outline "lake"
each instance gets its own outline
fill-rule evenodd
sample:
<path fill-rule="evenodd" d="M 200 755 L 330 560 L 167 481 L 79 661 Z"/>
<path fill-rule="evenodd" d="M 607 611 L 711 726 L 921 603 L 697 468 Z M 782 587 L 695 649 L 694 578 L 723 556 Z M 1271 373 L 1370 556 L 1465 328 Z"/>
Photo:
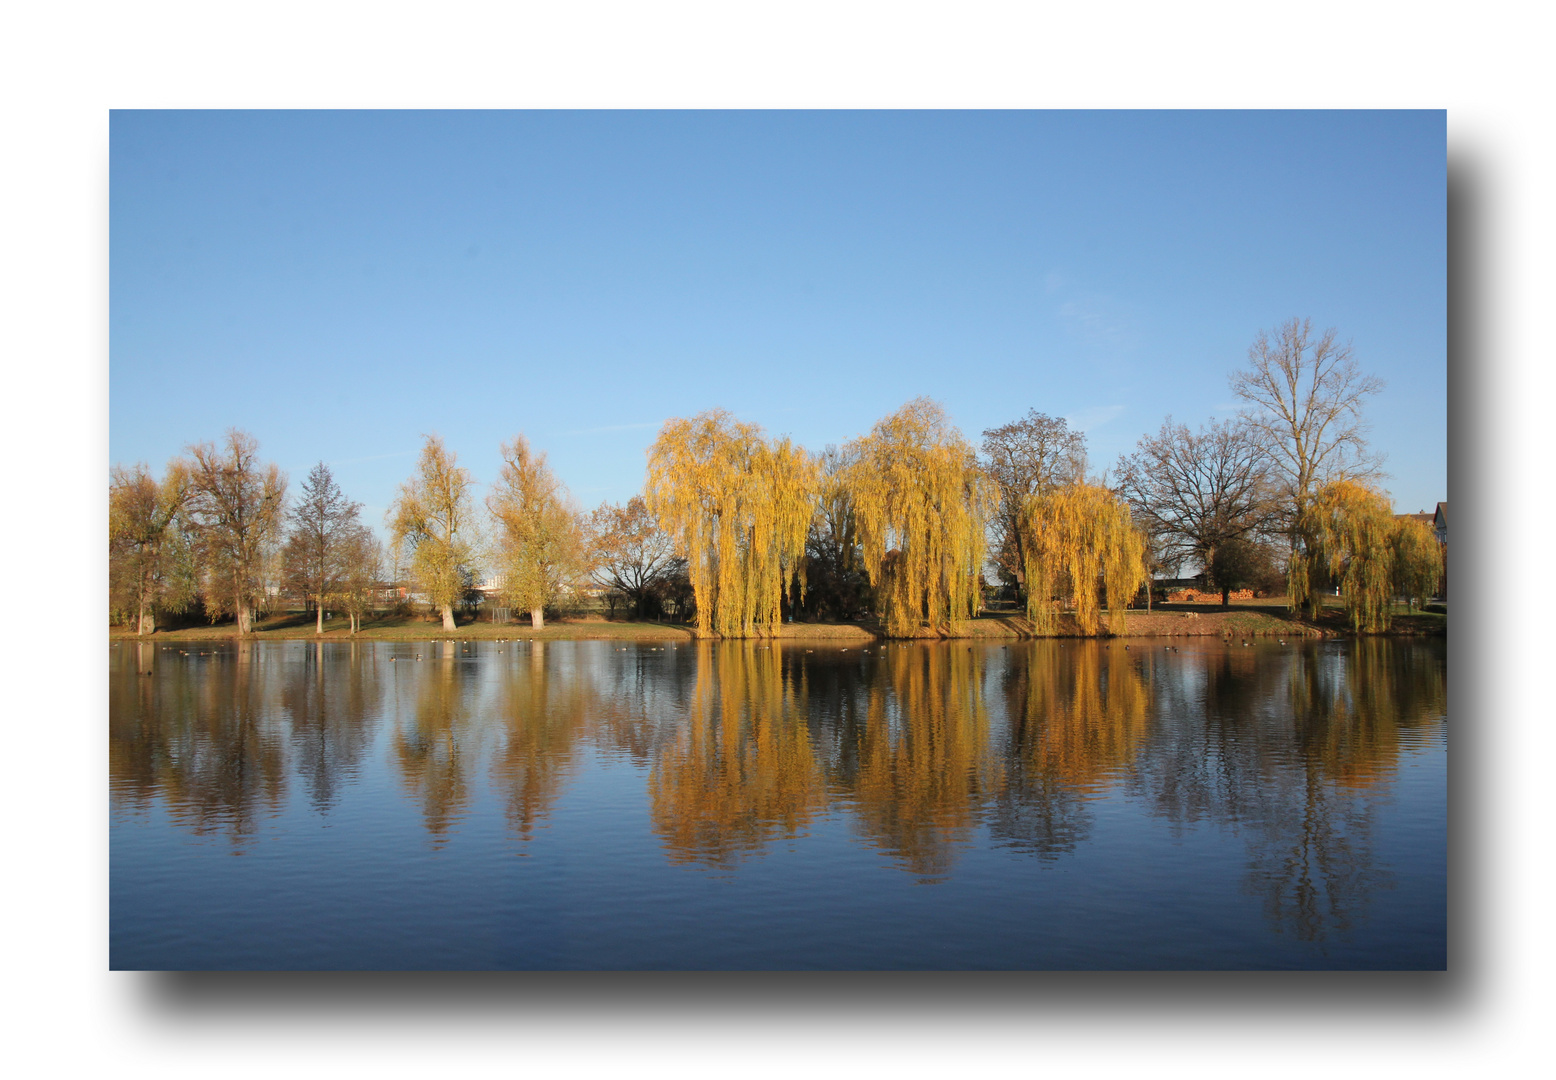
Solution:
<path fill-rule="evenodd" d="M 875 644 L 536 642 L 122 642 L 109 645 L 110 965 L 118 969 L 1444 969 L 1447 964 L 1447 642 L 1434 639 L 1227 643 L 1212 639 Z"/>

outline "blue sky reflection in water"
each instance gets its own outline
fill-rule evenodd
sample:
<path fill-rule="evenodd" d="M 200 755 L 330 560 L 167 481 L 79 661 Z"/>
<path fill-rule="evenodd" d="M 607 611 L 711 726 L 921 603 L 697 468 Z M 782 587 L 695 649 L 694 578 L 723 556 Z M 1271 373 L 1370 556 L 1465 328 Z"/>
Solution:
<path fill-rule="evenodd" d="M 740 645 L 485 642 L 118 645 L 110 647 L 111 961 L 114 968 L 1442 968 L 1446 962 L 1446 655 L 1444 642 L 1370 641 L 1251 646 L 1060 643 L 784 648 Z"/>

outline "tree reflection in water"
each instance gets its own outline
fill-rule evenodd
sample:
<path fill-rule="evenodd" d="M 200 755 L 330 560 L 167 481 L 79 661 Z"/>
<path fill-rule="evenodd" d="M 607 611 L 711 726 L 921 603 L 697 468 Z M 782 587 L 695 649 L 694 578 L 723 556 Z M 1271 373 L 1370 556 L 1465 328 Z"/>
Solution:
<path fill-rule="evenodd" d="M 500 666 L 499 696 L 495 711 L 501 722 L 502 748 L 494 757 L 492 772 L 495 785 L 503 793 L 509 824 L 523 841 L 532 839 L 536 826 L 551 812 L 573 767 L 596 697 L 571 669 L 559 675 L 547 661 L 546 643 L 534 640 L 523 649 L 514 649 L 511 662 Z"/>
<path fill-rule="evenodd" d="M 843 816 L 864 841 L 921 881 L 945 880 L 977 839 L 1052 862 L 1086 844 L 1099 799 L 1128 797 L 1180 834 L 1207 823 L 1238 834 L 1248 847 L 1244 885 L 1276 927 L 1310 943 L 1346 931 L 1390 878 L 1374 842 L 1376 810 L 1407 754 L 1441 744 L 1446 714 L 1446 668 L 1443 649 L 1379 638 L 1284 648 L 1198 645 L 1178 651 L 1112 642 L 1028 642 L 1002 648 L 956 643 L 819 648 L 764 642 L 701 643 L 667 650 L 516 642 L 501 648 L 447 642 L 406 646 L 310 643 L 116 647 L 110 669 L 110 777 L 114 807 L 145 814 L 160 806 L 181 827 L 251 845 L 262 820 L 282 809 L 292 768 L 315 814 L 330 815 L 372 760 L 377 721 L 393 705 L 384 748 L 435 846 L 445 845 L 484 777 L 503 803 L 512 835 L 527 842 L 551 816 L 588 748 L 645 769 L 651 830 L 672 863 L 729 870 L 778 840 L 802 836 L 829 812 Z"/>
<path fill-rule="evenodd" d="M 1306 942 L 1346 933 L 1378 889 L 1392 887 L 1392 875 L 1374 856 L 1372 834 L 1377 805 L 1396 773 L 1407 733 L 1416 746 L 1445 720 L 1445 673 L 1435 654 L 1384 639 L 1363 639 L 1343 644 L 1288 649 L 1277 655 L 1232 647 L 1184 656 L 1178 676 L 1154 681 L 1155 712 L 1162 718 L 1134 784 L 1178 831 L 1204 820 L 1241 830 L 1248 844 L 1247 892 L 1261 898 L 1269 921 Z"/>
<path fill-rule="evenodd" d="M 927 881 L 944 880 L 953 864 L 956 849 L 970 841 L 986 797 L 1003 783 L 1002 767 L 990 752 L 988 711 L 984 696 L 985 651 L 960 645 L 888 646 L 877 647 L 850 687 L 862 700 L 843 712 L 834 734 L 830 779 L 854 815 L 857 828 L 875 845 L 891 854 L 901 867 Z"/>
<path fill-rule="evenodd" d="M 799 836 L 824 802 L 824 786 L 803 718 L 809 713 L 803 688 L 783 677 L 782 646 L 748 642 L 698 644 L 695 683 L 679 734 L 658 749 L 648 783 L 653 826 L 673 861 L 727 867 L 779 837 Z"/>
<path fill-rule="evenodd" d="M 378 715 L 385 691 L 376 660 L 378 654 L 371 646 L 356 642 L 340 645 L 317 642 L 302 647 L 302 661 L 287 666 L 279 700 L 288 720 L 289 741 L 315 811 L 327 814 L 338 802 L 345 784 L 356 777 L 371 734 L 370 720 Z"/>
<path fill-rule="evenodd" d="M 457 640 L 427 643 L 427 661 L 416 665 L 415 703 L 408 722 L 397 723 L 393 744 L 394 757 L 407 790 L 420 801 L 425 824 L 435 848 L 446 844 L 452 827 L 463 815 L 470 799 L 469 777 L 475 766 L 478 735 L 471 722 L 479 686 L 476 667 L 461 659 L 462 645 Z"/>
<path fill-rule="evenodd" d="M 267 664 L 276 658 L 245 642 L 228 649 L 191 647 L 188 651 L 137 642 L 110 679 L 110 776 L 114 800 L 146 811 L 159 802 L 173 821 L 200 835 L 224 832 L 239 849 L 256 834 L 259 818 L 278 811 L 284 798 L 286 772 L 281 725 L 267 712 L 264 682 Z"/>
<path fill-rule="evenodd" d="M 1009 735 L 1003 752 L 1009 780 L 996 801 L 990 831 L 1004 845 L 1050 860 L 1074 849 L 1090 829 L 1086 805 L 1128 772 L 1145 741 L 1149 700 L 1146 683 L 1128 652 L 1107 645 L 1043 642 L 1025 644 L 1005 668 L 1003 682 Z"/>
<path fill-rule="evenodd" d="M 1307 941 L 1321 941 L 1333 933 L 1345 933 L 1378 888 L 1393 888 L 1393 873 L 1378 864 L 1371 847 L 1376 800 L 1395 776 L 1405 739 L 1417 745 L 1424 728 L 1436 726 L 1446 715 L 1445 674 L 1439 665 L 1423 663 L 1387 639 L 1363 638 L 1315 653 L 1299 652 L 1290 659 L 1288 684 L 1291 750 L 1281 756 L 1271 814 L 1262 819 L 1250 848 L 1249 891 L 1262 897 L 1267 917 Z"/>

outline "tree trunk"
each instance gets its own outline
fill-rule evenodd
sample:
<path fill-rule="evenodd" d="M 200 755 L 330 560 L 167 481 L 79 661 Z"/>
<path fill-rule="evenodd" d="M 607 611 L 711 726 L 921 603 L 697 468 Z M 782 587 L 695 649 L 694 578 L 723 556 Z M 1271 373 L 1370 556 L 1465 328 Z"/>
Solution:
<path fill-rule="evenodd" d="M 155 623 L 154 614 L 149 607 L 143 604 L 139 613 L 137 625 L 137 635 L 149 635 L 155 633 Z"/>
<path fill-rule="evenodd" d="M 238 631 L 240 635 L 246 635 L 251 632 L 252 624 L 252 613 L 246 601 L 239 599 L 235 606 Z"/>
<path fill-rule="evenodd" d="M 322 635 L 323 631 L 324 613 L 322 601 L 316 605 L 316 636 Z"/>
<path fill-rule="evenodd" d="M 1225 609 L 1229 609 L 1230 605 L 1230 586 L 1223 585 L 1222 590 L 1222 607 Z"/>
<path fill-rule="evenodd" d="M 443 630 L 451 632 L 456 629 L 455 624 L 452 606 L 451 604 L 441 605 L 442 623 Z"/>
<path fill-rule="evenodd" d="M 542 607 L 536 607 L 531 609 L 532 628 L 538 630 L 543 628 L 544 624 L 544 616 Z"/>

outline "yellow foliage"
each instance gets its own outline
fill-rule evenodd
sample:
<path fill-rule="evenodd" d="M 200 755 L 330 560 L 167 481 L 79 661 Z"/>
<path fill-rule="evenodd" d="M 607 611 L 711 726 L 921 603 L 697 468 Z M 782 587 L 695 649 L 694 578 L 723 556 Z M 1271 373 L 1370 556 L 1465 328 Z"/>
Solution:
<path fill-rule="evenodd" d="M 543 609 L 556 601 L 563 589 L 585 573 L 584 537 L 577 512 L 570 506 L 567 492 L 548 467 L 544 454 L 534 454 L 522 434 L 502 447 L 503 466 L 499 482 L 488 498 L 488 507 L 497 526 L 494 551 L 497 571 L 501 574 L 501 595 L 509 605 L 531 613 L 534 627 L 543 626 Z"/>
<path fill-rule="evenodd" d="M 1028 776 L 1050 778 L 1080 790 L 1099 791 L 1135 758 L 1146 737 L 1150 695 L 1144 679 L 1125 653 L 1111 652 L 1101 645 L 1061 651 L 1053 642 L 1030 644 L 1027 661 L 1011 684 L 1010 708 L 1016 719 L 1017 745 Z"/>
<path fill-rule="evenodd" d="M 926 626 L 933 631 L 945 630 L 951 620 L 976 616 L 980 599 L 978 579 L 984 558 L 985 525 L 995 505 L 995 488 L 978 465 L 974 449 L 949 422 L 939 404 L 918 397 L 845 448 L 850 461 L 844 480 L 851 495 L 864 569 L 876 591 L 876 607 L 889 637 L 914 637 Z"/>
<path fill-rule="evenodd" d="M 1324 567 L 1339 586 L 1352 627 L 1359 632 L 1379 632 L 1389 629 L 1393 588 L 1393 556 L 1391 546 L 1394 524 L 1389 504 L 1382 495 L 1360 483 L 1343 479 L 1323 486 L 1306 506 L 1296 524 L 1308 547 L 1300 569 L 1295 558 L 1292 572 L 1293 604 L 1311 595 L 1309 567 Z"/>
<path fill-rule="evenodd" d="M 699 636 L 749 637 L 761 633 L 774 634 L 781 620 L 781 604 L 787 583 L 801 572 L 805 541 L 817 499 L 818 469 L 812 458 L 786 438 L 770 443 L 757 425 L 739 423 L 723 410 L 714 410 L 690 419 L 668 420 L 651 450 L 645 489 L 646 501 L 662 527 L 675 538 L 677 553 L 686 558 L 696 600 Z"/>
<path fill-rule="evenodd" d="M 1083 634 L 1094 636 L 1100 632 L 1100 589 L 1106 587 L 1110 632 L 1124 634 L 1126 607 L 1147 577 L 1146 539 L 1134 525 L 1128 504 L 1105 488 L 1087 484 L 1068 484 L 1044 495 L 1030 495 L 1024 500 L 1021 527 L 1026 536 L 1024 544 L 1028 598 L 1028 613 L 1039 633 L 1053 633 L 1057 624 L 1056 594 L 1067 591 L 1073 598 L 1075 616 Z"/>
<path fill-rule="evenodd" d="M 418 586 L 425 592 L 431 604 L 441 612 L 444 630 L 454 630 L 453 610 L 475 568 L 477 535 L 469 493 L 474 481 L 467 470 L 457 465 L 455 455 L 446 449 L 438 435 L 427 436 L 418 464 L 417 475 L 402 484 L 389 516 L 394 543 L 409 550 L 409 569 Z"/>
<path fill-rule="evenodd" d="M 944 879 L 957 848 L 967 841 L 978 823 L 980 806 L 1005 783 L 1005 771 L 990 745 L 985 654 L 949 644 L 892 649 L 881 654 L 884 678 L 873 677 L 853 753 L 857 766 L 850 795 L 863 832 L 871 841 L 900 860 L 903 867 L 927 880 Z"/>
<path fill-rule="evenodd" d="M 696 680 L 684 723 L 677 725 L 676 737 L 660 749 L 649 779 L 650 809 L 654 830 L 663 840 L 672 862 L 724 866 L 760 849 L 777 836 L 799 836 L 826 803 L 826 788 L 805 720 L 808 711 L 795 681 L 784 676 L 781 646 L 703 643 L 697 646 Z"/>
<path fill-rule="evenodd" d="M 1390 540 L 1393 563 L 1393 577 L 1394 593 L 1412 602 L 1432 596 L 1440 583 L 1443 569 L 1443 550 L 1432 527 L 1418 520 L 1406 517 L 1397 519 Z"/>

